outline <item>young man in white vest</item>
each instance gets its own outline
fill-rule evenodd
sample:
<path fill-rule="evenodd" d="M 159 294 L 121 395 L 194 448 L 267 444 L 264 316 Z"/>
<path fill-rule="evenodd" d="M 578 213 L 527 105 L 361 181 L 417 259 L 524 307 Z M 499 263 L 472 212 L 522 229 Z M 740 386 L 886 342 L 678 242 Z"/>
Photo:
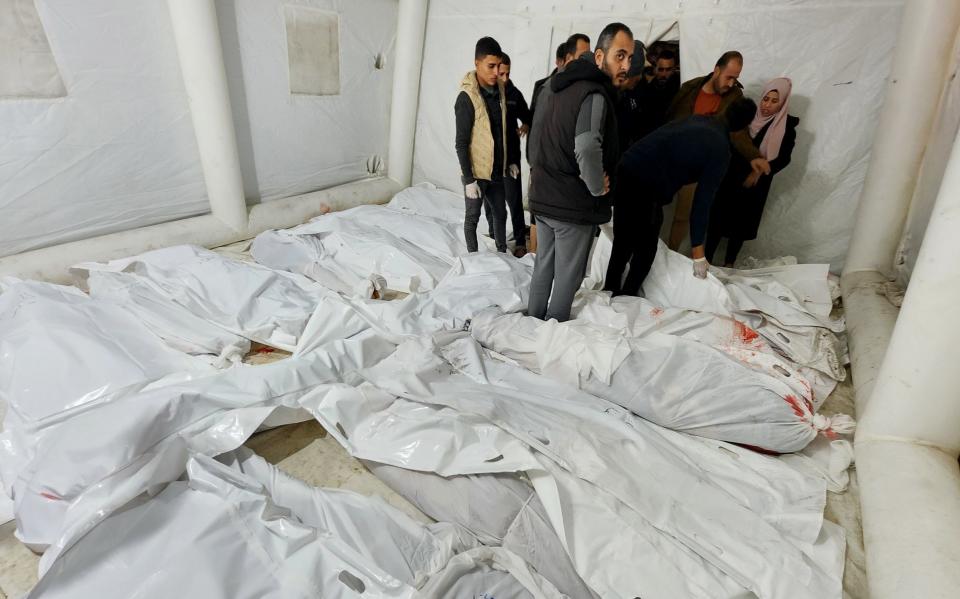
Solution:
<path fill-rule="evenodd" d="M 479 39 L 475 48 L 475 69 L 464 75 L 455 104 L 456 132 L 455 146 L 460 165 L 465 197 L 465 212 L 464 233 L 468 252 L 478 251 L 477 230 L 482 206 L 486 202 L 494 217 L 494 237 L 498 251 L 506 253 L 506 212 L 504 178 L 509 174 L 516 178 L 518 173 L 507 173 L 508 168 L 519 170 L 517 165 L 508 165 L 506 131 L 507 110 L 505 88 L 497 77 L 503 53 L 499 44 L 491 36 Z"/>

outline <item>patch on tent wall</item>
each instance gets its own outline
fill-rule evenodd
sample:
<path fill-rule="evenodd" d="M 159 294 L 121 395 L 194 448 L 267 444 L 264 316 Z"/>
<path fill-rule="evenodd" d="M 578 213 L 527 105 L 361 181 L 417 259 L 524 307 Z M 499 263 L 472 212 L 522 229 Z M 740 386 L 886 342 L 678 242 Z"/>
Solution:
<path fill-rule="evenodd" d="M 43 26 L 33 0 L 0 0 L 0 75 L 0 97 L 29 98 L 53 98 L 66 96 L 66 90 L 55 61 Z"/>
<path fill-rule="evenodd" d="M 288 55 L 290 92 L 294 94 L 317 95 L 339 95 L 340 89 L 339 14 L 298 6 L 284 6 Z"/>

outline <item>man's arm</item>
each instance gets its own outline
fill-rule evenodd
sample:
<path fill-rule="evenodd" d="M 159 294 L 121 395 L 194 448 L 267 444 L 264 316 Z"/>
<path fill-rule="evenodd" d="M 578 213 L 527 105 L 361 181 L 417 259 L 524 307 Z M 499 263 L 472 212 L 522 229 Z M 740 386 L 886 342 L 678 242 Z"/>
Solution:
<path fill-rule="evenodd" d="M 523 125 L 527 125 L 528 129 L 532 122 L 532 111 L 528 106 L 522 93 L 517 88 L 516 92 L 517 108 L 517 117 Z"/>
<path fill-rule="evenodd" d="M 546 80 L 540 80 L 535 83 L 531 96 L 531 102 L 529 106 L 530 115 L 531 123 L 532 123 L 533 114 L 536 108 L 538 97 Z"/>
<path fill-rule="evenodd" d="M 470 156 L 470 148 L 472 136 L 472 132 L 475 116 L 473 105 L 466 93 L 461 91 L 458 96 L 455 103 L 456 134 L 455 141 L 455 147 L 461 170 L 461 177 L 463 185 L 469 185 L 475 181 Z"/>
<path fill-rule="evenodd" d="M 758 148 L 754 145 L 749 135 L 747 128 L 734 132 L 730 133 L 730 139 L 731 143 L 739 154 L 748 161 L 758 158 L 762 158 Z"/>
<path fill-rule="evenodd" d="M 575 131 L 574 150 L 580 172 L 580 176 L 593 196 L 600 196 L 606 194 L 605 175 L 603 165 L 603 126 L 606 116 L 606 103 L 604 97 L 599 93 L 591 93 L 585 98 L 580 107 Z"/>

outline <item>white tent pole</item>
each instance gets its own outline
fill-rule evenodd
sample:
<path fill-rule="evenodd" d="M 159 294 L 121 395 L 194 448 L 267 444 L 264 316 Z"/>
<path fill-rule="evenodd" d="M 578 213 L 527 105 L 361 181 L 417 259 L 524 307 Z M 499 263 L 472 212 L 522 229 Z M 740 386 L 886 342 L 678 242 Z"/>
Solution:
<path fill-rule="evenodd" d="M 960 18 L 960 2 L 944 2 L 940 0 L 912 0 L 906 3 L 885 99 L 878 125 L 869 165 L 857 212 L 856 224 L 845 264 L 844 273 L 863 271 L 878 271 L 886 275 L 891 271 L 896 250 L 900 241 L 926 143 L 935 118 Z"/>
<path fill-rule="evenodd" d="M 212 215 L 235 231 L 245 231 L 247 226 L 247 211 L 226 74 L 214 0 L 167 0 L 183 78 L 188 98 Z"/>
<path fill-rule="evenodd" d="M 920 597 L 931 599 L 956 597 L 960 586 L 960 493 L 960 368 L 956 365 L 957 339 L 960 334 L 960 269 L 957 262 L 956 238 L 960 225 L 960 138 L 958 134 L 896 325 L 870 400 L 861 418 L 856 439 L 856 458 L 860 487 L 869 584 L 873 599 Z"/>
<path fill-rule="evenodd" d="M 428 0 L 399 0 L 398 21 L 395 52 L 396 60 L 393 78 L 388 163 L 388 176 L 405 188 L 412 183 L 413 157 L 420 86 L 420 81 L 428 7 Z"/>

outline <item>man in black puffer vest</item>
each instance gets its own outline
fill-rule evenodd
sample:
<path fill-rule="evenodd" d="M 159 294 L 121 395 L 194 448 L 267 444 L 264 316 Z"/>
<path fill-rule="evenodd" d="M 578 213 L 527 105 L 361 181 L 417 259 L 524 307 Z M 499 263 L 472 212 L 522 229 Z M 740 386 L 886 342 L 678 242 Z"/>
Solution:
<path fill-rule="evenodd" d="M 530 207 L 537 224 L 538 248 L 529 297 L 528 314 L 541 319 L 568 321 L 573 298 L 583 279 L 591 246 L 597 226 L 611 220 L 610 178 L 619 160 L 615 99 L 616 89 L 624 84 L 634 50 L 634 42 L 631 30 L 620 22 L 607 26 L 599 36 L 595 52 L 574 60 L 552 77 L 539 97 L 529 139 L 528 157 L 531 167 Z"/>

